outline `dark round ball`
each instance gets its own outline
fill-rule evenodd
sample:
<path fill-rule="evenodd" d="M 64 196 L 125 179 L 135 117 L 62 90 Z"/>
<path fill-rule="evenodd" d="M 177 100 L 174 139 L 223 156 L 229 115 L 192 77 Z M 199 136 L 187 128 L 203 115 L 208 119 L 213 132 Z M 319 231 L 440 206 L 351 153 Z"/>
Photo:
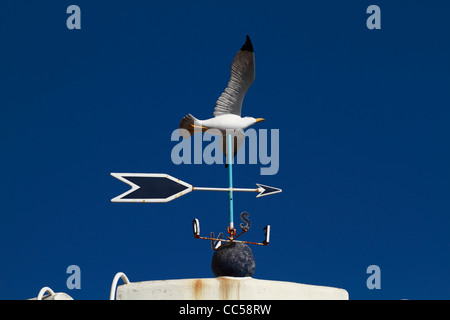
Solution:
<path fill-rule="evenodd" d="M 215 252 L 213 256 L 211 265 L 213 273 L 216 277 L 224 276 L 239 277 L 252 277 L 255 271 L 255 262 L 253 254 L 250 247 L 242 243 L 236 242 L 228 242 L 221 245 Z"/>

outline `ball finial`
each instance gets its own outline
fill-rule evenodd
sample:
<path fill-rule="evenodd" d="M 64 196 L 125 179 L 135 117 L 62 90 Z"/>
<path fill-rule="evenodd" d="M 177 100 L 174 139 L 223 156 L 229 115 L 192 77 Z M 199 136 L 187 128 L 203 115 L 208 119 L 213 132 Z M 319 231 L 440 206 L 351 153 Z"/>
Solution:
<path fill-rule="evenodd" d="M 216 277 L 226 276 L 235 277 L 252 277 L 255 271 L 255 262 L 253 254 L 249 246 L 239 242 L 228 242 L 221 245 L 215 252 L 213 256 L 211 265 L 213 273 Z"/>

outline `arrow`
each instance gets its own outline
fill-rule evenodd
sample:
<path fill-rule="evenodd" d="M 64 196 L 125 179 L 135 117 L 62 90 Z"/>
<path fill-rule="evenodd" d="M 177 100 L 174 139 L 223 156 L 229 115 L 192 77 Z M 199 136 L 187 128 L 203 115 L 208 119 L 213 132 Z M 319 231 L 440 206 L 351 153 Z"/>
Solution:
<path fill-rule="evenodd" d="M 231 190 L 234 192 L 260 192 L 256 197 L 260 197 L 282 192 L 281 189 L 260 184 L 257 184 L 258 188 L 223 188 L 201 187 L 193 187 L 192 185 L 182 181 L 167 174 L 143 173 L 111 173 L 112 176 L 131 186 L 130 190 L 112 199 L 111 202 L 124 202 L 157 203 L 163 203 L 171 201 L 192 191 L 223 191 L 228 192 Z"/>
<path fill-rule="evenodd" d="M 255 197 L 260 197 L 282 192 L 282 189 L 277 188 L 264 185 L 258 184 L 257 184 L 259 188 L 257 189 L 261 192 Z"/>

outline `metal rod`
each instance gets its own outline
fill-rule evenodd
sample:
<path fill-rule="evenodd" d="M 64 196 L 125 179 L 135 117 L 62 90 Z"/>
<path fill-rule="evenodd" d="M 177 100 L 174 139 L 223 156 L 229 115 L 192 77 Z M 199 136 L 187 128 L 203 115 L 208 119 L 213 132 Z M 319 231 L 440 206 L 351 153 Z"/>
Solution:
<path fill-rule="evenodd" d="M 196 236 L 194 237 L 198 239 L 211 240 L 223 242 L 238 242 L 248 244 L 252 244 L 256 245 L 267 246 L 267 243 L 263 242 L 259 243 L 259 242 L 246 241 L 236 240 L 223 239 L 207 237 L 200 236 Z"/>
<path fill-rule="evenodd" d="M 240 234 L 236 235 L 233 239 L 233 241 L 237 241 L 235 240 L 243 234 L 247 232 L 249 230 L 243 230 Z"/>
<path fill-rule="evenodd" d="M 233 212 L 233 183 L 232 174 L 233 176 L 232 169 L 233 160 L 232 151 L 232 137 L 229 133 L 227 136 L 228 148 L 228 156 L 229 176 L 229 192 L 230 212 L 230 229 L 234 229 Z"/>
<path fill-rule="evenodd" d="M 229 192 L 230 190 L 230 188 L 223 188 L 205 187 L 193 187 L 192 190 L 195 191 L 224 191 Z M 235 192 L 260 192 L 262 191 L 258 188 L 233 188 L 231 189 Z"/>

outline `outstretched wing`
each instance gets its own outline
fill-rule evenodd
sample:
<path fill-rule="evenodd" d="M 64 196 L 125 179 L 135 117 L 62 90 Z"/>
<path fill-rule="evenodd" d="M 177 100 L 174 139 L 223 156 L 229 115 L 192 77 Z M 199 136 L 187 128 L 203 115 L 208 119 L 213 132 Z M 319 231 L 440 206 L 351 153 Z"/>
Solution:
<path fill-rule="evenodd" d="M 214 116 L 217 116 L 225 114 L 235 114 L 241 117 L 242 102 L 247 91 L 253 82 L 255 77 L 255 65 L 253 47 L 248 34 L 245 43 L 235 57 L 231 66 L 231 76 L 227 87 L 216 102 L 216 106 L 214 112 Z"/>

